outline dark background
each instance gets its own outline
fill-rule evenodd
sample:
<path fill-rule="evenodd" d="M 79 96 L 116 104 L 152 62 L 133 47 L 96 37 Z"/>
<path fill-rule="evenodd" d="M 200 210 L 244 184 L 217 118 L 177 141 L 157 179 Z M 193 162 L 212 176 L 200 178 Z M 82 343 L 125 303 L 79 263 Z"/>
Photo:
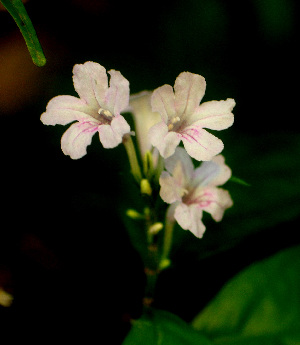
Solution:
<path fill-rule="evenodd" d="M 42 126 L 39 118 L 51 97 L 62 94 L 76 95 L 72 83 L 72 69 L 74 64 L 92 60 L 107 68 L 119 70 L 129 80 L 132 93 L 153 89 L 167 83 L 173 85 L 179 72 L 188 71 L 203 75 L 208 83 L 204 101 L 231 98 L 236 100 L 234 127 L 217 134 L 225 143 L 224 154 L 235 175 L 251 183 L 251 188 L 230 183 L 228 187 L 236 204 L 219 225 L 207 220 L 208 231 L 200 242 L 188 234 L 181 235 L 179 229 L 174 254 L 174 266 L 160 278 L 156 306 L 174 312 L 188 322 L 214 296 L 227 279 L 248 264 L 296 242 L 299 225 L 299 165 L 298 92 L 297 77 L 299 58 L 298 46 L 299 6 L 296 0 L 190 0 L 138 2 L 71 0 L 47 2 L 32 0 L 25 3 L 47 58 L 47 66 L 39 68 L 32 63 L 23 39 L 15 23 L 7 12 L 0 11 L 0 40 L 1 202 L 0 285 L 14 295 L 14 302 L 10 308 L 0 307 L 0 316 L 28 339 L 97 339 L 101 340 L 106 332 L 118 343 L 128 328 L 127 319 L 139 316 L 144 282 L 143 269 L 138 253 L 131 245 L 122 218 L 123 206 L 130 207 L 136 203 L 135 188 L 128 177 L 128 165 L 123 147 L 105 151 L 95 136 L 86 156 L 76 162 L 63 155 L 60 148 L 60 138 L 66 128 Z"/>

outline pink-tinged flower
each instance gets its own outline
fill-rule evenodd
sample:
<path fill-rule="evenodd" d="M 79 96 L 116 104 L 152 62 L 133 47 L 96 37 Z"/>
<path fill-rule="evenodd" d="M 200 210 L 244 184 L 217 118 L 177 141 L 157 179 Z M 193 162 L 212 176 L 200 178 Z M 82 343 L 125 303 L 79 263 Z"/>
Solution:
<path fill-rule="evenodd" d="M 165 166 L 167 170 L 162 173 L 159 181 L 161 186 L 160 195 L 165 202 L 171 204 L 170 208 L 168 212 L 169 217 L 173 217 L 183 229 L 191 231 L 196 237 L 201 238 L 206 229 L 202 221 L 203 210 L 209 213 L 215 221 L 221 221 L 225 210 L 233 205 L 232 199 L 227 191 L 218 187 L 226 182 L 231 176 L 231 170 L 224 162 L 224 156 L 218 155 L 211 161 L 204 162 L 195 170 L 191 159 L 183 148 L 177 147 L 173 156 L 165 160 Z"/>
<path fill-rule="evenodd" d="M 175 153 L 175 149 L 182 139 L 185 148 L 189 155 L 197 160 L 201 160 L 205 161 L 210 160 L 224 149 L 222 141 L 204 129 L 221 130 L 228 128 L 233 124 L 234 118 L 232 112 L 235 102 L 232 98 L 224 101 L 212 101 L 199 104 L 203 97 L 205 92 L 206 84 L 205 80 L 202 76 L 188 72 L 183 72 L 176 78 L 174 89 L 169 85 L 164 85 L 154 90 L 151 101 L 152 108 L 153 112 L 159 112 L 161 116 L 162 121 L 151 128 L 149 132 L 150 139 L 153 146 L 157 147 L 161 155 L 166 159 Z"/>
<path fill-rule="evenodd" d="M 122 75 L 119 71 L 109 70 L 110 82 L 108 87 L 108 77 L 105 68 L 99 64 L 89 61 L 82 64 L 78 64 L 73 67 L 73 79 L 74 87 L 80 98 L 65 95 L 53 98 L 48 104 L 46 110 L 41 116 L 41 121 L 47 125 L 54 125 L 58 124 L 63 125 L 76 121 L 67 130 L 63 135 L 61 141 L 61 147 L 64 154 L 68 155 L 73 159 L 78 159 L 82 157 L 87 153 L 86 149 L 91 143 L 93 135 L 97 132 L 99 133 L 99 138 L 104 148 L 113 148 L 120 144 L 124 135 L 130 132 L 130 128 L 127 122 L 120 113 L 124 110 L 128 108 L 129 100 L 129 82 Z"/>

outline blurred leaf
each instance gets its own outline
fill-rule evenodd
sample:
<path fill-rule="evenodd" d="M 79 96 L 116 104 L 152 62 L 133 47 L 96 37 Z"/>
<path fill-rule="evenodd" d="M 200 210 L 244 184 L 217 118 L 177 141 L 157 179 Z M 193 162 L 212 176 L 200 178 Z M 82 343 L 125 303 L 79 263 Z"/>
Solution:
<path fill-rule="evenodd" d="M 178 317 L 165 311 L 152 309 L 145 311 L 141 318 L 133 322 L 132 328 L 125 340 L 124 339 L 123 345 L 195 345 L 211 345 L 212 343 L 186 323 Z"/>
<path fill-rule="evenodd" d="M 11 15 L 15 21 L 19 28 L 25 40 L 28 49 L 34 63 L 38 66 L 44 66 L 46 62 L 46 58 L 45 57 L 41 46 L 38 39 L 34 28 L 25 8 L 21 0 L 0 0 L 4 6 Z"/>
<path fill-rule="evenodd" d="M 228 282 L 216 297 L 193 321 L 194 328 L 199 331 L 217 344 L 225 345 L 242 344 L 268 345 L 273 344 L 295 344 L 300 342 L 300 279 L 300 245 L 285 250 L 263 261 L 253 264 Z"/>

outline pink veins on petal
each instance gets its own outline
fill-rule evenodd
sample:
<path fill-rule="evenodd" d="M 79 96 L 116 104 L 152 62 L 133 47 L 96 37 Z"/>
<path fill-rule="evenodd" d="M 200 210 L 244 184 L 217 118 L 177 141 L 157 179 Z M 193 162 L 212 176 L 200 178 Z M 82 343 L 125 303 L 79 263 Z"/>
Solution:
<path fill-rule="evenodd" d="M 224 146 L 220 139 L 209 133 L 204 128 L 215 130 L 222 130 L 228 128 L 233 124 L 234 118 L 232 112 L 235 102 L 232 98 L 224 101 L 211 101 L 200 104 L 205 92 L 206 84 L 205 80 L 202 76 L 188 72 L 184 72 L 179 74 L 175 81 L 174 88 L 169 85 L 164 85 L 154 90 L 151 99 L 152 111 L 160 113 L 161 117 L 161 122 L 165 127 L 165 131 L 178 134 L 172 137 L 165 135 L 160 137 L 157 133 L 160 129 L 160 125 L 151 127 L 154 129 L 149 131 L 149 135 L 152 145 L 156 147 L 164 158 L 168 158 L 174 154 L 175 148 L 179 145 L 178 138 L 182 140 L 186 150 L 191 157 L 199 161 L 208 161 L 221 152 Z"/>
<path fill-rule="evenodd" d="M 194 128 L 189 128 L 179 133 L 183 139 L 184 138 L 187 141 L 191 143 L 193 142 L 193 141 L 197 143 L 204 148 L 207 149 L 207 148 L 200 143 L 196 138 L 197 136 L 200 137 L 200 131 Z M 190 132 L 192 133 L 187 133 Z"/>
<path fill-rule="evenodd" d="M 99 140 L 105 148 L 113 148 L 122 143 L 122 138 L 125 134 L 130 133 L 130 127 L 125 119 L 121 116 L 121 112 L 128 108 L 129 98 L 129 82 L 119 71 L 111 70 L 107 72 L 111 75 L 109 82 L 105 68 L 97 63 L 88 61 L 83 64 L 75 65 L 73 69 L 73 81 L 75 90 L 80 98 L 65 95 L 54 97 L 48 104 L 46 110 L 41 116 L 41 121 L 47 125 L 66 125 L 75 121 L 66 131 L 63 135 L 61 141 L 61 147 L 64 154 L 68 155 L 73 159 L 77 159 L 83 157 L 87 152 L 86 147 L 90 145 L 94 134 L 99 131 Z"/>

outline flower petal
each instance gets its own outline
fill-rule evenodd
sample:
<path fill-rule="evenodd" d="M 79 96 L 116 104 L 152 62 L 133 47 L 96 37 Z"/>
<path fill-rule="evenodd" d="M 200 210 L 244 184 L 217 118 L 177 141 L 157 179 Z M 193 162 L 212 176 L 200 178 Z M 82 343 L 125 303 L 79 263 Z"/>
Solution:
<path fill-rule="evenodd" d="M 202 218 L 202 210 L 195 205 L 188 205 L 181 203 L 176 207 L 175 211 L 174 216 L 179 225 L 185 230 L 190 230 L 196 237 L 201 238 L 202 238 L 206 228 L 205 227 L 201 220 Z"/>
<path fill-rule="evenodd" d="M 184 148 L 180 147 L 177 147 L 174 154 L 170 157 L 165 160 L 165 166 L 168 171 L 172 174 L 179 161 L 184 171 L 185 176 L 189 179 L 191 179 L 193 174 L 194 168 L 194 166 L 192 160 Z"/>
<path fill-rule="evenodd" d="M 203 187 L 208 185 L 211 186 L 218 186 L 222 185 L 228 181 L 231 176 L 231 170 L 225 163 L 224 157 L 221 154 L 215 157 L 210 161 L 202 162 L 201 166 L 195 169 L 193 179 L 193 185 L 195 186 L 199 185 Z"/>
<path fill-rule="evenodd" d="M 207 128 L 215 130 L 221 130 L 225 129 L 229 127 L 233 124 L 234 120 L 234 115 L 231 113 L 235 105 L 235 101 L 232 99 L 226 99 L 228 100 L 216 101 L 211 101 L 202 103 L 194 113 L 190 119 L 190 124 L 192 123 L 203 128 Z"/>
<path fill-rule="evenodd" d="M 114 132 L 119 134 L 122 137 L 122 139 L 125 134 L 130 133 L 130 126 L 122 115 L 118 115 L 114 117 L 111 123 L 111 126 Z"/>
<path fill-rule="evenodd" d="M 161 187 L 160 191 L 160 195 L 163 200 L 165 202 L 170 204 L 175 202 L 181 200 L 181 194 L 182 188 L 183 186 L 174 178 L 167 172 L 163 171 L 160 177 L 159 182 Z"/>
<path fill-rule="evenodd" d="M 161 122 L 161 118 L 160 114 L 156 112 L 152 112 L 150 100 L 151 98 L 152 92 L 144 91 L 137 94 L 130 96 L 130 110 L 132 113 L 134 118 L 135 128 L 141 154 L 142 158 L 148 150 L 149 152 L 152 146 L 149 139 L 148 134 L 149 129 L 156 123 Z"/>
<path fill-rule="evenodd" d="M 41 120 L 43 124 L 48 125 L 57 125 L 55 124 L 65 125 L 76 120 L 90 118 L 88 114 L 90 110 L 89 106 L 82 100 L 78 98 L 71 96 L 58 96 L 50 100 L 47 106 L 46 111 L 41 116 Z"/>
<path fill-rule="evenodd" d="M 73 79 L 74 87 L 80 98 L 84 100 L 88 104 L 97 110 L 103 103 L 105 99 L 105 94 L 108 88 L 108 79 L 105 68 L 99 64 L 94 62 L 89 61 L 82 64 L 76 64 L 73 69 Z"/>
<path fill-rule="evenodd" d="M 180 135 L 179 135 L 175 132 L 169 132 L 167 126 L 164 122 L 160 122 L 151 127 L 148 133 L 151 144 L 158 149 L 162 157 L 167 158 L 174 154 L 176 148 L 180 142 Z"/>
<path fill-rule="evenodd" d="M 225 189 L 210 187 L 202 188 L 195 192 L 195 197 L 198 192 L 199 207 L 205 211 L 211 214 L 212 218 L 216 221 L 221 221 L 221 220 L 226 209 L 230 208 L 233 204 L 233 202 L 228 191 L 224 190 Z"/>
<path fill-rule="evenodd" d="M 62 150 L 65 155 L 69 155 L 73 159 L 78 159 L 84 156 L 87 152 L 86 147 L 91 144 L 93 134 L 98 130 L 99 123 L 95 121 L 87 121 L 85 122 L 77 122 L 71 125 L 68 129 L 63 135 L 61 139 L 61 146 Z"/>
<path fill-rule="evenodd" d="M 127 79 L 123 77 L 119 71 L 111 70 L 107 73 L 111 74 L 110 85 L 106 93 L 105 102 L 105 108 L 109 110 L 112 114 L 117 115 L 123 110 L 128 108 L 129 102 L 129 83 Z"/>
<path fill-rule="evenodd" d="M 193 158 L 200 161 L 201 160 L 206 161 L 211 160 L 214 156 L 218 154 L 223 150 L 224 146 L 222 141 L 216 137 L 200 127 L 195 126 L 191 126 L 184 129 L 180 134 L 185 148 L 189 155 Z"/>
<path fill-rule="evenodd" d="M 182 119 L 191 115 L 195 110 L 198 106 L 204 95 L 206 87 L 206 83 L 205 79 L 201 75 L 195 74 L 188 72 L 181 72 L 176 80 L 174 88 L 175 90 L 175 104 L 177 116 L 178 116 Z"/>
<path fill-rule="evenodd" d="M 171 86 L 166 84 L 154 90 L 151 99 L 152 111 L 160 113 L 163 121 L 167 124 L 168 123 L 168 119 L 173 117 L 176 116 L 175 107 L 175 98 L 174 94 L 173 89 Z"/>
<path fill-rule="evenodd" d="M 119 115 L 115 117 L 114 117 L 110 125 L 101 125 L 99 128 L 99 134 L 100 140 L 104 148 L 113 148 L 119 145 L 122 141 L 123 135 L 130 133 L 130 127 L 126 121 L 123 116 Z"/>

